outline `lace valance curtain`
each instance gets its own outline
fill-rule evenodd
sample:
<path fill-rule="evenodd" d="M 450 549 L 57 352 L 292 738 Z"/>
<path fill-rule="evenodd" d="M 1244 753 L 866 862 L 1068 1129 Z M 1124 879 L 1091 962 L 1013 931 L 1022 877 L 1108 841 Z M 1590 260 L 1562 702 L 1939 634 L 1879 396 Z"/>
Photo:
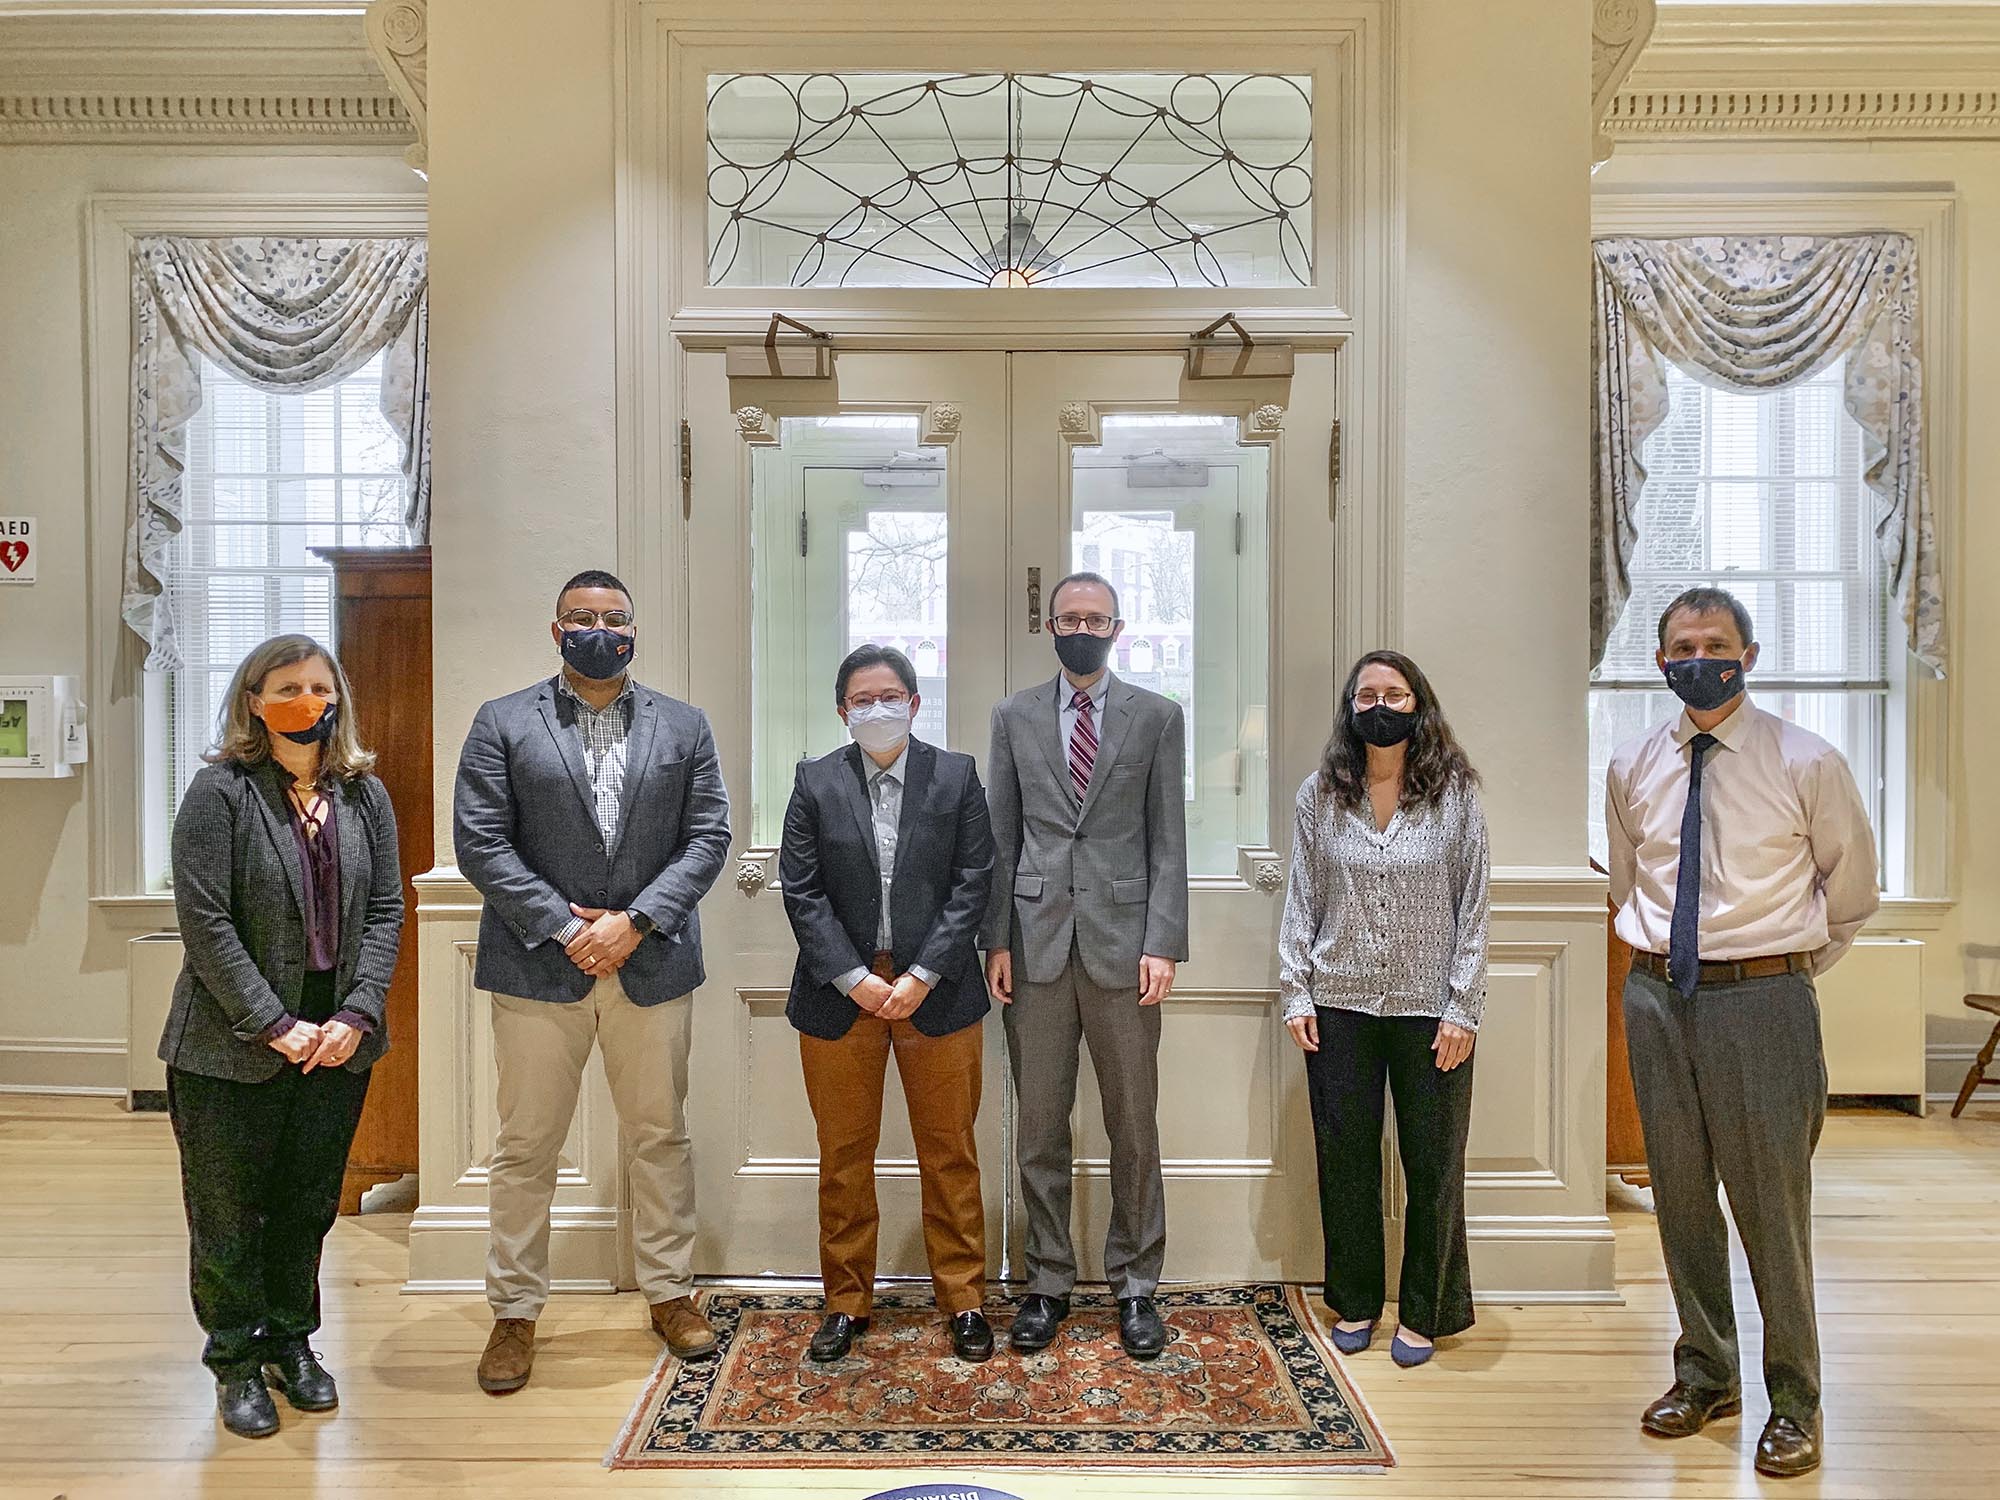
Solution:
<path fill-rule="evenodd" d="M 1637 503 L 1646 475 L 1640 457 L 1645 440 L 1667 417 L 1666 361 L 1716 388 L 1743 391 L 1771 390 L 1805 379 L 1845 355 L 1844 405 L 1864 433 L 1864 479 L 1875 500 L 1874 534 L 1901 610 L 1909 652 L 1942 677 L 1946 645 L 1940 562 L 1924 463 L 1923 388 L 1914 243 L 1905 234 L 1873 233 L 1838 237 L 1705 237 L 1665 240 L 1613 237 L 1594 241 L 1594 389 L 1591 625 L 1593 666 L 1600 661 L 1630 592 L 1629 568 L 1637 543 Z"/>
<path fill-rule="evenodd" d="M 380 408 L 401 441 L 411 535 L 420 541 L 428 537 L 430 445 L 426 360 L 427 258 L 424 238 L 196 238 L 160 235 L 135 241 L 132 272 L 134 348 L 130 418 L 132 465 L 122 607 L 125 622 L 148 644 L 148 670 L 172 670 L 181 663 L 172 610 L 165 589 L 174 537 L 182 527 L 187 428 L 203 401 L 198 359 L 203 356 L 262 391 L 303 393 L 344 379 L 386 349 Z"/>

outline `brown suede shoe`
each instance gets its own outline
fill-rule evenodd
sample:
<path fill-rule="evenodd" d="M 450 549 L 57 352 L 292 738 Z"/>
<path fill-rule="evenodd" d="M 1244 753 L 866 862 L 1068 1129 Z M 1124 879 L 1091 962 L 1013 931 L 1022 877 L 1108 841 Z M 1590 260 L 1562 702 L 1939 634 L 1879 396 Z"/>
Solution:
<path fill-rule="evenodd" d="M 651 1327 L 664 1339 L 671 1353 L 680 1358 L 698 1358 L 715 1353 L 717 1340 L 714 1330 L 695 1305 L 691 1297 L 684 1296 L 650 1306 Z"/>
<path fill-rule="evenodd" d="M 478 1384 L 488 1393 L 498 1395 L 518 1390 L 528 1382 L 533 1363 L 536 1322 L 528 1319 L 498 1318 L 495 1323 L 478 1367 Z"/>

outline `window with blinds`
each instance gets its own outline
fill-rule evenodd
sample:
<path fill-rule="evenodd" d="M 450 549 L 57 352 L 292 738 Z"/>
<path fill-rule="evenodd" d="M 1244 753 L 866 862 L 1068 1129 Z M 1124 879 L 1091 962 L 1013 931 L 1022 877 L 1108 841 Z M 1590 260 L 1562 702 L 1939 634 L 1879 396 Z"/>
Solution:
<path fill-rule="evenodd" d="M 1778 391 L 1752 394 L 1715 390 L 1670 366 L 1671 415 L 1646 442 L 1642 456 L 1648 475 L 1640 500 L 1638 551 L 1631 569 L 1632 594 L 1591 685 L 1589 818 L 1593 852 L 1605 855 L 1602 795 L 1605 768 L 1617 744 L 1680 713 L 1681 704 L 1665 689 L 1654 659 L 1660 613 L 1684 588 L 1711 583 L 1735 593 L 1751 612 L 1761 653 L 1749 685 L 1758 705 L 1823 736 L 1842 751 L 1855 773 L 1880 838 L 1890 665 L 1890 606 L 1884 569 L 1872 536 L 1872 497 L 1862 481 L 1862 431 L 1843 408 L 1841 364 Z"/>
<path fill-rule="evenodd" d="M 203 404 L 189 427 L 183 520 L 167 582 L 185 665 L 170 674 L 149 674 L 146 696 L 146 865 L 153 889 L 168 888 L 171 820 L 189 781 L 214 743 L 228 685 L 236 666 L 253 647 L 277 633 L 304 632 L 332 646 L 332 574 L 311 548 L 405 545 L 405 489 L 398 439 L 379 411 L 382 357 L 378 355 L 351 377 L 310 393 L 273 395 L 252 389 L 209 361 L 202 362 Z"/>

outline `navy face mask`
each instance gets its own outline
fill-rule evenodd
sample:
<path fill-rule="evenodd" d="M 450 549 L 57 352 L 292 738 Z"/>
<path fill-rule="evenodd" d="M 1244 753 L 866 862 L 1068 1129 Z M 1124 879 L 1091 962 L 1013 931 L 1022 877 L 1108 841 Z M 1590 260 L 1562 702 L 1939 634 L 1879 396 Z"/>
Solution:
<path fill-rule="evenodd" d="M 1740 660 L 1701 657 L 1672 660 L 1666 663 L 1663 670 L 1667 685 L 1682 702 L 1698 711 L 1711 711 L 1724 706 L 1744 691 L 1744 663 Z"/>
<path fill-rule="evenodd" d="M 602 628 L 582 630 L 563 629 L 561 643 L 561 655 L 566 664 L 585 679 L 607 682 L 625 672 L 636 649 L 636 636 Z"/>

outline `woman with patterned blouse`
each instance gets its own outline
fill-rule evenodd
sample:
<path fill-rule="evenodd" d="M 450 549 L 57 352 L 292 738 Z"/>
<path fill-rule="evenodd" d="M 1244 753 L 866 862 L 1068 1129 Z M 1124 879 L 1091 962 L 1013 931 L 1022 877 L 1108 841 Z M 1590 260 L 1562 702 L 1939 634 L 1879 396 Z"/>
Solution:
<path fill-rule="evenodd" d="M 1464 1212 L 1464 1159 L 1472 1096 L 1471 1054 L 1486 992 L 1489 845 L 1474 772 L 1450 729 L 1429 682 L 1409 658 L 1385 650 L 1364 655 L 1349 675 L 1321 768 L 1299 789 L 1289 886 L 1279 942 L 1285 1023 L 1304 1054 L 1316 1137 L 1326 1262 L 1325 1300 L 1337 1319 L 1333 1341 L 1346 1354 L 1367 1349 L 1385 1301 L 1385 1256 L 1380 1171 L 1385 1081 L 1394 1101 L 1399 1149 L 1409 1193 L 1393 1359 L 1406 1368 L 1427 1362 L 1437 1340 L 1473 1324 Z"/>

